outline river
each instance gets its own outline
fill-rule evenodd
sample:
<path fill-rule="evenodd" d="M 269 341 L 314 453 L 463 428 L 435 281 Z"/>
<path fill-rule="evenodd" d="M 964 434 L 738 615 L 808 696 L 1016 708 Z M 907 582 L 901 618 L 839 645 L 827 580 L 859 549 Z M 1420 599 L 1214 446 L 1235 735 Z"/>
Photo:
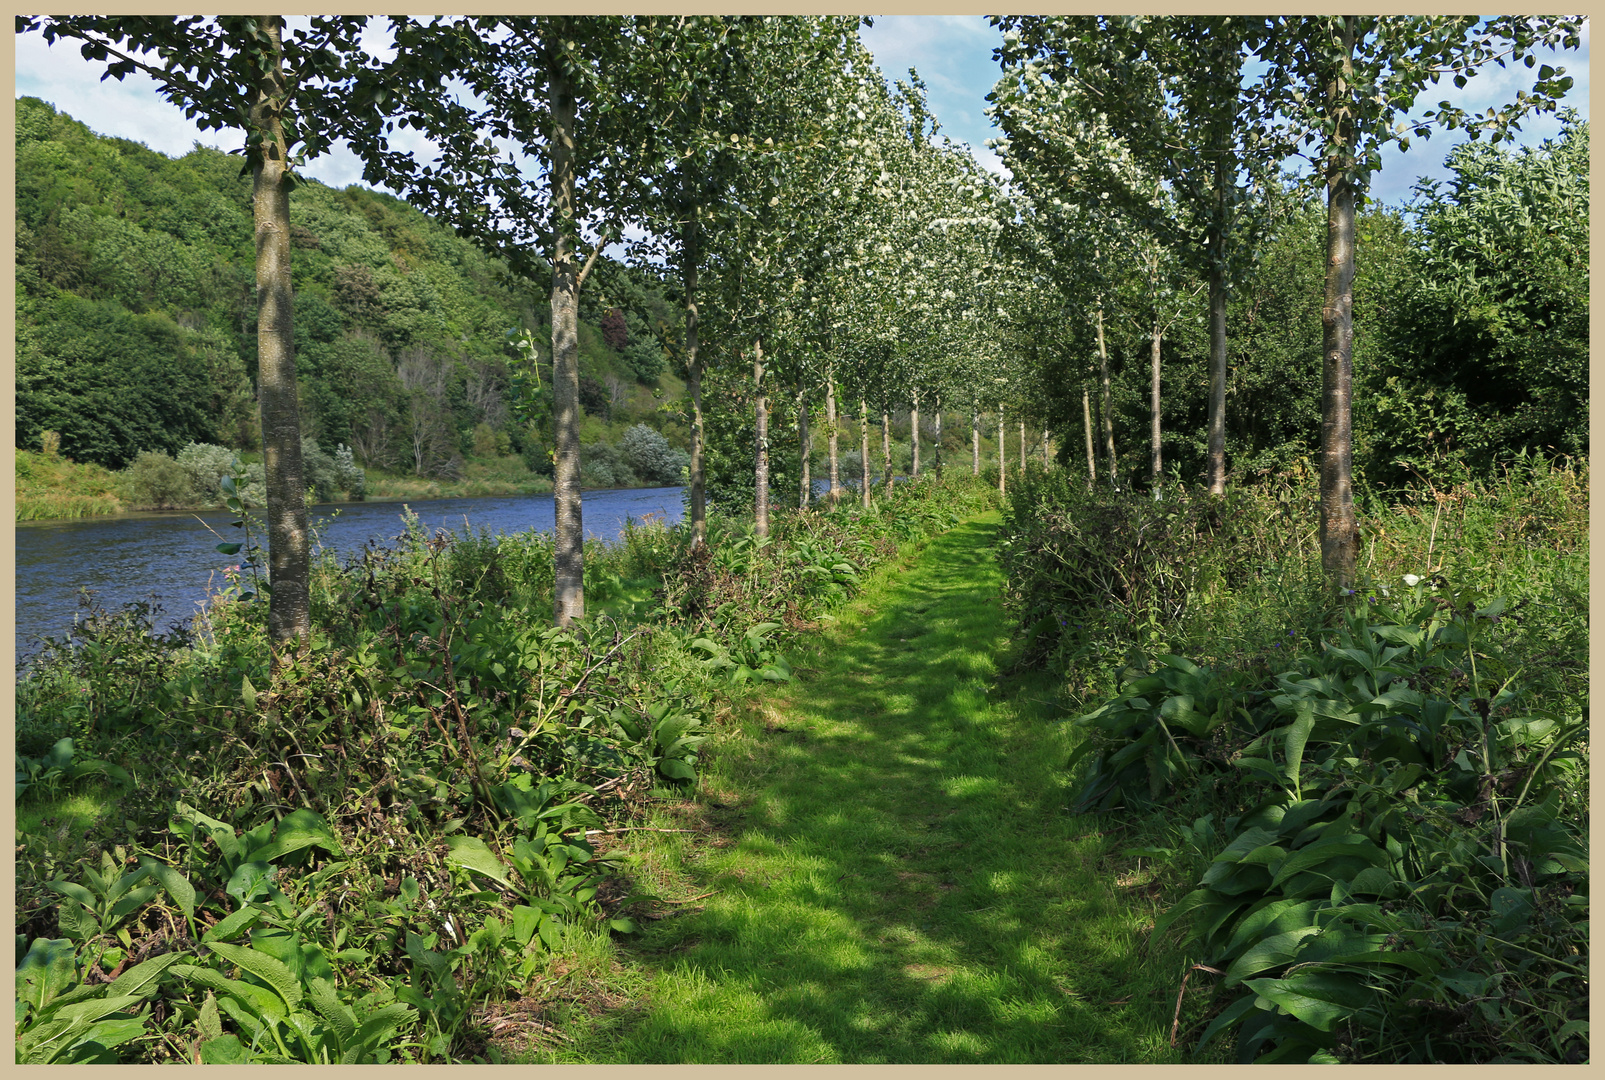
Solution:
<path fill-rule="evenodd" d="M 155 602 L 163 611 L 156 621 L 158 631 L 195 613 L 213 584 L 222 584 L 222 570 L 240 560 L 217 552 L 217 543 L 241 539 L 228 511 L 139 513 L 131 515 L 16 524 L 16 616 L 18 661 L 37 650 L 40 636 L 61 637 L 71 631 L 81 589 L 91 589 L 97 604 L 110 612 L 130 602 Z M 553 530 L 555 523 L 553 498 L 548 495 L 421 500 L 407 503 L 430 534 L 437 530 L 507 533 Z M 371 540 L 387 543 L 404 532 L 401 502 L 322 504 L 309 509 L 312 522 L 322 521 L 319 544 L 339 557 L 354 555 Z M 609 541 L 621 536 L 625 520 L 657 515 L 674 524 L 682 517 L 682 488 L 663 488 L 585 491 L 582 521 L 587 535 Z"/>

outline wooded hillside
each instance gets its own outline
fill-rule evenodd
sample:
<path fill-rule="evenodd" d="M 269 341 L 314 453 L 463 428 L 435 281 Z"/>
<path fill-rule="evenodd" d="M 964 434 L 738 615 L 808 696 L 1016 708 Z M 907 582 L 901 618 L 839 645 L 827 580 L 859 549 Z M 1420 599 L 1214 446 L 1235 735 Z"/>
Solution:
<path fill-rule="evenodd" d="M 17 447 L 37 450 L 43 431 L 59 432 L 62 455 L 119 469 L 145 449 L 174 454 L 189 441 L 260 450 L 254 386 L 257 347 L 250 186 L 235 157 L 203 146 L 176 160 L 125 139 L 101 136 L 37 98 L 17 100 Z M 364 465 L 435 477 L 453 476 L 467 459 L 519 455 L 533 471 L 550 474 L 550 317 L 547 299 L 510 280 L 497 262 L 399 199 L 354 186 L 339 191 L 307 180 L 292 193 L 297 368 L 304 433 L 329 450 L 347 444 Z M 615 475 L 630 461 L 618 448 L 628 427 L 643 422 L 684 448 L 684 423 L 658 406 L 676 385 L 654 327 L 679 322 L 656 285 L 639 272 L 607 264 L 603 284 L 585 295 L 581 335 L 582 400 L 595 487 L 659 478 Z M 542 361 L 539 387 L 517 377 L 518 358 L 531 343 Z"/>

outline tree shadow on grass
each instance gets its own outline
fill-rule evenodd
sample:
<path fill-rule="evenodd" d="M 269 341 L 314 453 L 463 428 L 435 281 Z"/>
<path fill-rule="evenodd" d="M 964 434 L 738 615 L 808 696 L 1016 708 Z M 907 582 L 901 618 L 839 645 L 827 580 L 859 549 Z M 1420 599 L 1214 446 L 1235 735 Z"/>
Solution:
<path fill-rule="evenodd" d="M 1008 641 L 984 524 L 972 523 L 934 540 L 916 567 L 881 598 L 874 615 L 826 642 L 818 673 L 789 694 L 784 732 L 767 735 L 747 769 L 754 795 L 724 823 L 724 844 L 686 868 L 698 893 L 718 890 L 702 908 L 662 919 L 626 948 L 643 968 L 657 972 L 660 990 L 648 1011 L 602 1024 L 609 1058 L 634 1062 L 1039 1062 L 1176 1060 L 1161 1048 L 1169 1013 L 1157 980 L 1137 978 L 1144 912 L 1131 909 L 1095 871 L 1100 841 L 1076 837 L 1093 830 L 1062 810 L 1062 735 L 1044 707 L 1053 687 L 1039 676 L 999 681 L 997 657 Z"/>

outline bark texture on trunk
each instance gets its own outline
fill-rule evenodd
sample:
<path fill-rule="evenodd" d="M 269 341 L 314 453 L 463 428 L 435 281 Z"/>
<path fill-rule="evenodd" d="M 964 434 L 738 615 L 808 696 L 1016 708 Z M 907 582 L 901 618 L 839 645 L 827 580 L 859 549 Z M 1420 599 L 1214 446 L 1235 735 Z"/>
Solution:
<path fill-rule="evenodd" d="M 1088 482 L 1089 488 L 1096 482 L 1096 472 L 1093 429 L 1090 406 L 1090 396 L 1088 390 L 1084 388 L 1083 394 L 1084 427 L 1085 435 L 1087 463 L 1089 474 Z"/>
<path fill-rule="evenodd" d="M 764 371 L 761 339 L 755 339 L 754 344 L 755 413 L 755 534 L 760 537 L 767 537 L 769 533 L 769 479 L 768 404 L 763 382 Z"/>
<path fill-rule="evenodd" d="M 839 504 L 841 496 L 839 472 L 839 437 L 834 378 L 833 372 L 827 372 L 827 397 L 826 402 L 829 486 L 828 495 L 829 504 L 834 507 Z"/>
<path fill-rule="evenodd" d="M 978 410 L 972 410 L 972 475 L 979 477 L 980 447 L 980 435 L 981 425 L 980 414 Z"/>
<path fill-rule="evenodd" d="M 1353 503 L 1352 476 L 1352 311 L 1355 244 L 1354 191 L 1350 173 L 1353 151 L 1353 108 L 1352 61 L 1355 39 L 1353 23 L 1349 17 L 1341 17 L 1335 43 L 1342 54 L 1341 67 L 1332 73 L 1325 88 L 1328 117 L 1334 122 L 1327 162 L 1328 218 L 1328 252 L 1322 320 L 1323 327 L 1322 450 L 1320 489 L 1320 536 L 1323 568 L 1332 584 L 1340 588 L 1351 587 L 1358 559 L 1359 538 Z"/>
<path fill-rule="evenodd" d="M 1157 316 L 1151 330 L 1151 483 L 1154 499 L 1159 501 L 1162 479 L 1161 396 L 1161 360 L 1162 330 L 1158 322 Z"/>
<path fill-rule="evenodd" d="M 1101 415 L 1105 438 L 1106 464 L 1112 489 L 1118 488 L 1117 466 L 1112 419 L 1112 395 L 1103 320 L 1103 310 L 1100 300 L 1096 312 L 1096 334 L 1100 368 L 1100 382 L 1102 394 Z"/>
<path fill-rule="evenodd" d="M 262 136 L 260 161 L 253 170 L 253 211 L 258 309 L 259 386 L 264 453 L 270 594 L 268 620 L 275 669 L 280 662 L 278 646 L 310 636 L 310 556 L 297 394 L 293 327 L 288 168 L 288 150 L 276 108 L 288 95 L 282 66 L 281 17 L 267 16 L 267 32 L 274 50 L 270 65 L 261 69 L 252 105 L 252 121 Z"/>
<path fill-rule="evenodd" d="M 1209 276 L 1210 334 L 1210 382 L 1208 408 L 1208 447 L 1207 451 L 1208 489 L 1211 494 L 1223 495 L 1225 487 L 1225 434 L 1224 411 L 1226 375 L 1226 325 L 1227 301 L 1223 269 L 1216 267 Z"/>
<path fill-rule="evenodd" d="M 883 455 L 883 485 L 889 492 L 893 484 L 893 470 L 891 446 L 889 427 L 889 411 L 883 410 L 881 418 L 882 447 Z"/>
<path fill-rule="evenodd" d="M 555 516 L 554 599 L 556 625 L 563 626 L 584 615 L 583 560 L 578 401 L 578 281 L 573 249 L 574 205 L 574 129 L 576 118 L 576 96 L 558 55 L 549 56 L 550 99 L 553 121 L 551 187 L 559 223 L 553 261 L 552 319 L 554 382 L 554 512 Z"/>
<path fill-rule="evenodd" d="M 687 383 L 692 405 L 690 478 L 691 482 L 690 505 L 693 549 L 706 543 L 705 431 L 701 397 L 701 362 L 699 356 L 699 315 L 696 299 L 700 235 L 697 219 L 692 215 L 685 223 L 683 233 L 683 276 L 686 310 L 686 350 L 688 377 Z"/>
<path fill-rule="evenodd" d="M 1006 428 L 1004 418 L 1004 406 L 1000 403 L 998 407 L 998 453 L 999 475 L 998 483 L 1000 495 L 1006 492 Z"/>
<path fill-rule="evenodd" d="M 811 500 L 811 474 L 810 469 L 811 447 L 811 433 L 809 427 L 809 419 L 804 390 L 799 389 L 797 396 L 798 429 L 800 452 L 799 508 L 807 508 Z"/>
<path fill-rule="evenodd" d="M 920 442 L 919 419 L 919 396 L 917 390 L 912 397 L 911 420 L 911 475 L 914 479 L 920 476 Z"/>
<path fill-rule="evenodd" d="M 935 408 L 933 418 L 934 469 L 939 479 L 943 475 L 942 436 L 942 408 L 940 394 L 935 399 Z"/>
<path fill-rule="evenodd" d="M 866 399 L 860 398 L 861 456 L 860 484 L 861 506 L 866 509 L 871 506 L 869 452 L 869 418 Z"/>

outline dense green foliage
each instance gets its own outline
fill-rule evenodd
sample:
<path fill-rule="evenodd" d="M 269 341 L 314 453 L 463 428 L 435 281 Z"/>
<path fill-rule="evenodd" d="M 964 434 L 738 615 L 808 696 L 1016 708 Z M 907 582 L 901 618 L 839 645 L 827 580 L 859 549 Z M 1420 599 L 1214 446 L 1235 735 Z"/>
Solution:
<path fill-rule="evenodd" d="M 1587 956 L 1587 469 L 1532 457 L 1499 482 L 1478 483 L 1367 512 L 1368 561 L 1352 595 L 1333 598 L 1321 578 L 1310 497 L 1289 489 L 1247 489 L 1222 500 L 1171 491 L 1164 502 L 1092 493 L 1062 472 L 1030 475 L 1013 488 L 1000 552 L 1032 658 L 1065 675 L 1071 697 L 1092 707 L 1076 721 L 1073 809 L 1153 811 L 1136 856 L 1164 861 L 1175 893 L 1163 926 L 1185 927 L 1198 968 L 1220 979 L 1199 1043 L 1231 1030 L 1241 1061 L 1574 1061 L 1587 1058 L 1586 1017 L 1579 1004 Z"/>
<path fill-rule="evenodd" d="M 1377 480 L 1429 477 L 1443 484 L 1469 473 L 1485 476 L 1522 449 L 1553 455 L 1584 455 L 1588 450 L 1589 126 L 1568 111 L 1560 138 L 1516 153 L 1472 142 L 1449 154 L 1450 181 L 1418 187 L 1413 252 L 1381 325 L 1384 342 L 1366 376 L 1366 394 L 1371 398 L 1373 475 Z"/>
<path fill-rule="evenodd" d="M 254 388 L 256 337 L 250 185 L 231 156 L 201 147 L 175 161 L 127 140 L 101 137 L 35 98 L 17 100 L 18 447 L 36 448 L 44 431 L 57 431 L 65 457 L 121 469 L 146 450 L 174 456 L 189 442 L 259 449 Z M 464 240 L 392 197 L 353 187 L 339 192 L 308 180 L 291 195 L 296 349 L 303 432 L 331 455 L 346 445 L 364 466 L 434 478 L 462 476 L 465 462 L 519 456 L 533 471 L 549 473 L 550 328 L 545 305 Z M 652 387 L 665 368 L 659 327 L 672 328 L 673 315 L 649 277 L 611 265 L 605 280 L 585 296 L 580 365 L 591 386 L 586 444 L 612 446 L 632 423 L 646 423 L 683 446 L 684 430 L 659 408 Z M 542 372 L 532 371 L 517 338 L 526 330 Z M 611 345 L 595 325 L 616 309 Z"/>
<path fill-rule="evenodd" d="M 735 687 L 790 678 L 781 651 L 904 541 L 944 529 L 992 498 L 980 484 L 926 484 L 899 491 L 873 509 L 787 515 L 766 542 L 732 520 L 715 518 L 709 544 L 691 551 L 685 528 L 633 525 L 617 547 L 590 545 L 586 587 L 600 613 L 567 631 L 546 626 L 554 571 L 549 536 L 427 535 L 414 525 L 396 547 L 372 548 L 342 567 L 326 556 L 315 568 L 312 640 L 271 670 L 265 616 L 248 568 L 193 625 L 153 634 L 158 615 L 147 606 L 85 613 L 72 640 L 51 644 L 19 685 L 19 916 L 20 1060 L 446 1060 L 474 1053 L 473 1021 L 487 1003 L 514 999 L 574 935 L 634 926 L 618 912 L 629 868 L 606 852 L 611 838 L 654 798 L 674 798 L 695 780 L 718 703 Z M 26 814 L 42 794 L 58 801 L 87 784 L 97 806 L 86 826 L 57 830 L 64 802 L 46 803 L 59 818 Z M 141 973 L 137 994 L 96 973 Z M 163 965 L 137 966 L 160 948 Z"/>

